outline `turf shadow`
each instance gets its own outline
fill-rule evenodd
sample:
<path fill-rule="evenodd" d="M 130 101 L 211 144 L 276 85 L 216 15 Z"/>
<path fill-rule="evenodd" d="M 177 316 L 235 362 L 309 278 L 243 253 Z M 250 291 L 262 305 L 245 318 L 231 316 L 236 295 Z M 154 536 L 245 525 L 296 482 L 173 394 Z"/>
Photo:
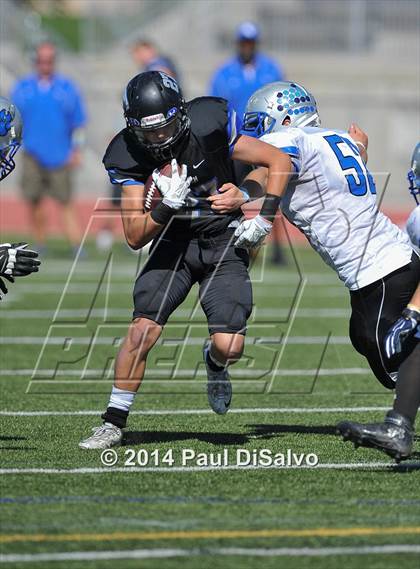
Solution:
<path fill-rule="evenodd" d="M 325 425 L 316 426 L 296 425 L 262 424 L 252 424 L 247 426 L 253 429 L 249 434 L 249 436 L 264 439 L 268 439 L 276 437 L 279 434 L 286 433 L 305 434 L 336 435 L 336 431 L 335 426 Z"/>
<path fill-rule="evenodd" d="M 249 443 L 249 437 L 243 434 L 231 433 L 205 432 L 173 431 L 129 431 L 124 434 L 122 445 L 149 444 L 188 440 L 196 440 L 217 445 L 234 445 Z"/>
<path fill-rule="evenodd" d="M 0 436 L 0 441 L 18 441 L 27 440 L 27 437 L 19 436 Z"/>
<path fill-rule="evenodd" d="M 414 463 L 409 462 L 405 463 L 406 462 L 402 462 L 394 465 L 391 468 L 387 470 L 386 474 L 391 473 L 399 473 L 404 474 L 409 473 L 415 471 L 420 471 L 420 462 Z M 413 453 L 410 458 L 410 460 L 415 458 L 420 455 L 420 453 Z"/>

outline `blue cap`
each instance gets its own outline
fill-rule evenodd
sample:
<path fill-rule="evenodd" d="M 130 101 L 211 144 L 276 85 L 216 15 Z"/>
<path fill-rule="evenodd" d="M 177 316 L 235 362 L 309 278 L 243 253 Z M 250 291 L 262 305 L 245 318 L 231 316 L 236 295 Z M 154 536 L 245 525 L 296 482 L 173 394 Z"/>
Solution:
<path fill-rule="evenodd" d="M 254 41 L 258 41 L 260 33 L 258 27 L 252 22 L 248 21 L 240 24 L 237 29 L 236 34 L 236 38 L 238 41 L 247 40 Z"/>

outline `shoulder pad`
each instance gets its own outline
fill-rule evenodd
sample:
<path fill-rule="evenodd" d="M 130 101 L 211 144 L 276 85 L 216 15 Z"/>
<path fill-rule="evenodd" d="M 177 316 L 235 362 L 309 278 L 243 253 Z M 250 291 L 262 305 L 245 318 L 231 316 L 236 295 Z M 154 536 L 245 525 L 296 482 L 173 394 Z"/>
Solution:
<path fill-rule="evenodd" d="M 107 148 L 102 161 L 106 169 L 113 168 L 119 168 L 125 170 L 130 170 L 137 166 L 138 166 L 138 161 L 133 157 L 133 153 L 127 135 L 126 129 L 124 127 L 111 141 Z"/>
<path fill-rule="evenodd" d="M 228 115 L 228 102 L 223 98 L 207 96 L 209 97 L 199 97 L 187 103 L 187 113 L 191 120 L 191 128 L 194 133 L 200 136 L 205 136 L 215 131 L 220 130 L 225 131 L 227 125 Z"/>

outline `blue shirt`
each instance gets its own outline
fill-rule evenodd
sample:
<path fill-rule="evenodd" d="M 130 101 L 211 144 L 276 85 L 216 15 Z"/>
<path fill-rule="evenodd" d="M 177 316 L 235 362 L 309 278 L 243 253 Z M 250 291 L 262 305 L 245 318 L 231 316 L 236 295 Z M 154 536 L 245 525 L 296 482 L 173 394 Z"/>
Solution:
<path fill-rule="evenodd" d="M 220 69 L 216 71 L 212 79 L 210 87 L 210 95 L 215 96 L 222 97 L 228 100 L 241 118 L 243 118 L 247 101 L 256 90 L 268 83 L 284 80 L 284 73 L 274 60 L 263 54 L 257 53 L 252 64 L 246 65 L 236 56 L 225 63 Z"/>
<path fill-rule="evenodd" d="M 72 151 L 72 134 L 75 129 L 84 125 L 86 121 L 86 115 L 82 98 L 75 84 L 65 77 L 55 74 L 50 82 L 42 82 L 37 75 L 33 74 L 23 78 L 15 84 L 11 97 L 21 113 L 23 122 L 23 144 L 26 151 L 30 154 L 43 166 L 51 169 L 63 166 L 68 160 Z"/>

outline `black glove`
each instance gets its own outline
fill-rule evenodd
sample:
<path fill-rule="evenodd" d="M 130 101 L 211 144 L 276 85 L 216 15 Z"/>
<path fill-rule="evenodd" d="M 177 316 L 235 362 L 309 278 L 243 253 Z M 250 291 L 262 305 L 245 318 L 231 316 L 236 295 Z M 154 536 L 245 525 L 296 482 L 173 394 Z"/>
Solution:
<path fill-rule="evenodd" d="M 3 298 L 6 294 L 7 294 L 8 290 L 4 281 L 3 278 L 0 278 L 0 302 Z M 4 275 L 4 279 L 5 277 L 8 281 L 13 283 L 14 282 L 14 278 L 7 275 Z"/>
<path fill-rule="evenodd" d="M 40 263 L 37 252 L 25 248 L 29 245 L 23 242 L 21 243 L 15 243 L 11 244 L 7 243 L 0 246 L 0 275 L 4 277 L 10 276 L 15 277 L 26 276 L 34 272 L 38 272 Z"/>

